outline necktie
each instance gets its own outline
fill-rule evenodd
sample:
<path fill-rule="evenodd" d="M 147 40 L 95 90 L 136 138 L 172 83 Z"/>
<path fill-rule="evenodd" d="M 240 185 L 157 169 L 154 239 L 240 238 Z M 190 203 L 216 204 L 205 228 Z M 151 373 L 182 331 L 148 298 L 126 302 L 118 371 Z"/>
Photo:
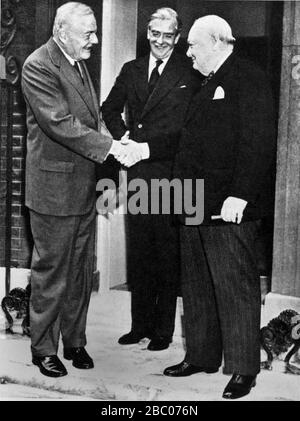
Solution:
<path fill-rule="evenodd" d="M 163 60 L 159 59 L 157 61 L 156 59 L 156 64 L 154 69 L 152 70 L 150 78 L 148 83 L 148 87 L 149 95 L 151 94 L 158 80 L 160 75 L 158 71 L 158 67 L 162 64 Z"/>
<path fill-rule="evenodd" d="M 78 61 L 76 61 L 75 60 L 74 67 L 78 74 L 80 78 L 80 79 L 84 85 L 83 73 L 82 75 L 81 69 L 82 69 Z"/>
<path fill-rule="evenodd" d="M 205 86 L 214 75 L 214 71 L 211 71 L 207 77 L 203 79 L 202 83 L 201 81 L 201 86 Z"/>

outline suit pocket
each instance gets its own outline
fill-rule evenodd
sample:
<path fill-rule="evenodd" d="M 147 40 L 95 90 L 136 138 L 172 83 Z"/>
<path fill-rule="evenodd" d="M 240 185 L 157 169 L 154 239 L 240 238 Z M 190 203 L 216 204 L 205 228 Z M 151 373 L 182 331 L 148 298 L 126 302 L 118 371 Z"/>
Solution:
<path fill-rule="evenodd" d="M 230 108 L 229 102 L 228 102 L 227 98 L 211 98 L 209 102 L 208 102 L 210 107 L 214 110 L 215 107 L 226 107 Z"/>
<path fill-rule="evenodd" d="M 57 161 L 42 159 L 40 163 L 40 164 L 39 168 L 44 171 L 57 172 L 68 173 L 72 173 L 74 169 L 74 164 L 73 162 L 61 161 Z"/>

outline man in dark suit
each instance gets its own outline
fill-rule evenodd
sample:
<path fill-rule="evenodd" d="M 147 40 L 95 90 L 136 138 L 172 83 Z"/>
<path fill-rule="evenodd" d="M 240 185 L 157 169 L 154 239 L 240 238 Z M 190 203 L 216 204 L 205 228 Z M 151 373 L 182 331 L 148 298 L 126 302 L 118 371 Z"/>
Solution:
<path fill-rule="evenodd" d="M 102 106 L 102 116 L 113 137 L 120 140 L 129 129 L 131 138 L 140 144 L 142 160 L 132 167 L 135 162 L 125 159 L 119 162 L 129 167 L 128 174 L 129 180 L 140 179 L 147 181 L 149 189 L 152 179 L 170 179 L 173 159 L 176 150 L 178 137 L 192 92 L 192 69 L 186 57 L 178 55 L 174 50 L 175 44 L 179 41 L 181 25 L 176 12 L 168 8 L 161 8 L 151 15 L 147 30 L 147 36 L 150 46 L 150 55 L 129 62 L 124 65 L 110 93 Z M 129 210 L 127 218 L 128 226 L 128 243 L 127 278 L 131 293 L 131 306 L 132 324 L 131 331 L 119 338 L 120 345 L 137 343 L 144 337 L 151 338 L 148 350 L 160 350 L 168 348 L 173 336 L 179 273 L 179 253 L 178 230 L 172 225 L 170 215 L 162 214 L 142 214 L 132 215 Z M 126 104 L 129 118 L 126 122 L 122 119 L 122 113 Z"/>
<path fill-rule="evenodd" d="M 121 157 L 124 150 L 131 156 L 136 147 L 131 141 L 132 151 L 118 142 L 100 134 L 99 109 L 95 92 L 84 60 L 90 57 L 92 45 L 98 42 L 96 34 L 97 26 L 93 12 L 87 5 L 70 1 L 59 8 L 55 19 L 52 38 L 28 57 L 24 65 L 22 75 L 22 86 L 27 106 L 27 125 L 28 129 L 26 169 L 26 204 L 29 208 L 34 245 L 31 270 L 31 297 L 30 312 L 32 361 L 44 375 L 54 377 L 66 375 L 67 370 L 57 356 L 59 337 L 61 332 L 64 349 L 64 359 L 72 360 L 75 367 L 83 369 L 93 368 L 93 361 L 84 348 L 86 344 L 86 320 L 92 285 L 94 239 L 95 227 L 95 194 L 96 188 L 95 163 L 102 163 L 110 153 Z"/>
<path fill-rule="evenodd" d="M 173 377 L 186 376 L 200 372 L 212 373 L 218 370 L 224 355 L 224 373 L 233 375 L 223 393 L 224 398 L 235 399 L 247 394 L 255 384 L 255 380 L 260 368 L 260 286 L 255 253 L 255 245 L 260 219 L 273 211 L 272 184 L 272 172 L 275 159 L 275 143 L 272 98 L 268 82 L 263 72 L 247 60 L 239 59 L 233 52 L 234 39 L 229 24 L 218 16 L 209 15 L 198 19 L 191 28 L 188 38 L 189 47 L 187 55 L 193 59 L 193 67 L 206 77 L 191 104 L 185 123 L 175 160 L 174 175 L 182 179 L 204 179 L 204 219 L 201 225 L 185 225 L 186 218 L 181 217 L 182 287 L 186 341 L 186 355 L 183 362 L 165 369 L 164 374 Z"/>

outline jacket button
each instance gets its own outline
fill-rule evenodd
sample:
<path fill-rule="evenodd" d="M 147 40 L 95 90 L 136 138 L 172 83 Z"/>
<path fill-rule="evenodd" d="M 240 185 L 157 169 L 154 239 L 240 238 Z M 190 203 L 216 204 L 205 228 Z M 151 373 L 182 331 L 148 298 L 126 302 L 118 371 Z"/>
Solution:
<path fill-rule="evenodd" d="M 140 129 L 144 126 L 140 123 L 138 125 L 139 130 Z"/>

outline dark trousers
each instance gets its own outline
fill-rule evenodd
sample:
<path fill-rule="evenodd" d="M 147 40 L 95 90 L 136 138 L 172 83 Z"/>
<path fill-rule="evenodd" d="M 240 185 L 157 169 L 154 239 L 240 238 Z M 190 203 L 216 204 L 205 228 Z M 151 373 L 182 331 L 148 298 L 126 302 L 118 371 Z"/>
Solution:
<path fill-rule="evenodd" d="M 132 330 L 136 332 L 147 333 L 151 336 L 156 335 L 172 338 L 175 322 L 176 304 L 179 282 L 179 237 L 178 228 L 173 225 L 170 215 L 134 215 L 128 214 L 127 219 L 128 244 L 127 275 L 128 282 L 131 293 Z"/>
<path fill-rule="evenodd" d="M 41 356 L 53 355 L 57 353 L 60 333 L 61 333 L 64 347 L 80 347 L 86 345 L 86 336 L 85 332 L 88 308 L 92 287 L 95 224 L 95 209 L 93 208 L 88 214 L 79 216 L 68 216 L 64 217 L 43 215 L 30 210 L 30 219 L 34 245 L 31 269 L 31 286 L 32 290 L 30 304 L 31 343 L 32 355 Z"/>
<path fill-rule="evenodd" d="M 200 366 L 220 366 L 224 353 L 224 373 L 229 374 L 233 372 L 246 375 L 256 375 L 260 369 L 260 287 L 255 250 L 259 221 L 243 223 L 239 225 L 232 224 L 216 226 L 200 226 L 194 227 L 182 226 L 180 230 L 182 258 L 182 289 L 186 342 L 186 361 L 192 364 Z"/>

